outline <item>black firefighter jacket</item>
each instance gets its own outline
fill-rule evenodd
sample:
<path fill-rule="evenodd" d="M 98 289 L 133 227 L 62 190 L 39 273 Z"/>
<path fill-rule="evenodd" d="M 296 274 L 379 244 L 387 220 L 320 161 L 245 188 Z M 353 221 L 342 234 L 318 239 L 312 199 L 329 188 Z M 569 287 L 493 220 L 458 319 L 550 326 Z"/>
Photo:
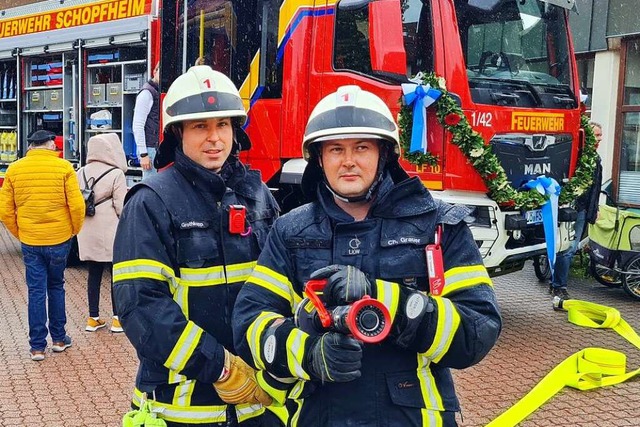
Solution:
<path fill-rule="evenodd" d="M 278 213 L 277 204 L 257 172 L 249 170 L 231 156 L 219 174 L 206 170 L 178 151 L 173 167 L 138 184 L 129 192 L 117 232 L 114 248 L 114 296 L 124 331 L 136 350 L 140 361 L 133 403 L 139 403 L 142 392 L 155 392 L 156 406 L 162 409 L 161 418 L 180 423 L 226 422 L 234 408 L 223 403 L 211 385 L 219 378 L 224 362 L 223 347 L 235 354 L 232 338 L 231 315 L 237 294 L 254 267 L 269 230 Z M 246 207 L 245 235 L 229 233 L 229 205 L 242 205 Z M 265 410 L 259 406 L 237 405 L 233 417 L 248 423 Z"/>
<path fill-rule="evenodd" d="M 464 368 L 479 362 L 494 345 L 501 329 L 501 319 L 491 282 L 469 229 L 462 219 L 469 213 L 466 208 L 435 201 L 416 177 L 395 185 L 390 178 L 386 178 L 366 220 L 356 222 L 333 202 L 333 198 L 324 186 L 319 186 L 318 200 L 294 210 L 277 220 L 252 275 L 240 292 L 234 312 L 234 338 L 240 355 L 271 374 L 261 371 L 259 376 L 266 388 L 282 402 L 285 396 L 298 402 L 298 412 L 290 416 L 291 426 L 345 426 L 349 425 L 391 427 L 455 425 L 455 413 L 460 410 L 449 368 Z M 370 281 L 380 286 L 390 282 L 428 292 L 425 246 L 434 241 L 437 223 L 443 224 L 442 240 L 446 286 L 441 296 L 429 298 L 435 309 L 430 313 L 426 327 L 418 333 L 415 351 L 399 347 L 391 339 L 363 346 L 362 376 L 350 383 L 315 382 L 304 369 L 306 356 L 312 341 L 307 333 L 293 327 L 292 316 L 303 297 L 303 287 L 313 271 L 331 264 L 354 265 L 366 273 Z M 265 344 L 261 337 L 276 318 L 288 319 L 277 330 L 289 330 L 288 335 Z M 377 296 L 393 313 L 397 311 L 398 300 Z M 286 381 L 273 381 L 274 377 L 298 379 L 294 387 L 286 387 Z M 286 341 L 284 351 L 281 342 Z"/>

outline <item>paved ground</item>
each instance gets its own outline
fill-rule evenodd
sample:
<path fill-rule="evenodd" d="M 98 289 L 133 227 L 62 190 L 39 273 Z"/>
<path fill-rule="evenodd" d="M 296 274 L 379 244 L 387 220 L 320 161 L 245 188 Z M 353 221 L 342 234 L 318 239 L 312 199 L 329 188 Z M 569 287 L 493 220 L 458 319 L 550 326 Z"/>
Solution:
<path fill-rule="evenodd" d="M 94 333 L 83 332 L 87 313 L 86 272 L 83 268 L 68 268 L 67 273 L 67 296 L 68 332 L 73 336 L 73 346 L 64 353 L 56 354 L 47 349 L 45 362 L 31 362 L 28 355 L 26 289 L 19 246 L 0 225 L 0 364 L 4 377 L 0 391 L 0 427 L 45 425 L 49 427 L 66 426 L 120 426 L 122 415 L 127 411 L 136 367 L 135 353 L 124 335 L 110 333 L 106 328 Z M 521 272 L 496 279 L 495 283 L 504 319 L 504 329 L 497 346 L 487 358 L 475 367 L 454 373 L 463 408 L 463 426 L 484 426 L 530 390 L 545 374 L 566 357 L 587 346 L 598 346 L 627 352 L 629 370 L 640 367 L 640 352 L 612 331 L 594 330 L 575 327 L 566 321 L 566 314 L 553 311 L 545 287 L 537 282 L 530 265 Z M 640 378 L 624 384 L 589 392 L 565 389 L 525 421 L 521 426 L 640 426 Z M 590 280 L 574 280 L 570 284 L 573 297 L 617 307 L 630 325 L 640 332 L 640 302 L 632 301 L 621 289 L 608 289 Z M 110 316 L 108 282 L 105 277 L 101 299 L 102 316 Z"/>

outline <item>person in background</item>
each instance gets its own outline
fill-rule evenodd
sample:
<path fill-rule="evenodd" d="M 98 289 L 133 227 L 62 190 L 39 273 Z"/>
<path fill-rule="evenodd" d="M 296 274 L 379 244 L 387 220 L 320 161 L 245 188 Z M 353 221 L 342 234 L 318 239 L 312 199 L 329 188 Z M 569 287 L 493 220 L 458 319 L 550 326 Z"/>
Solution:
<path fill-rule="evenodd" d="M 575 206 L 577 213 L 577 218 L 574 225 L 575 234 L 575 238 L 570 247 L 570 248 L 558 254 L 556 258 L 553 277 L 550 286 L 549 291 L 552 297 L 559 297 L 564 300 L 570 299 L 567 288 L 571 262 L 574 256 L 577 251 L 584 232 L 586 223 L 594 224 L 597 218 L 599 201 L 602 182 L 602 170 L 601 159 L 597 155 L 592 185 L 581 196 L 576 199 Z M 596 141 L 596 149 L 602 140 L 602 126 L 598 123 L 594 122 L 590 122 Z"/>
<path fill-rule="evenodd" d="M 261 426 L 277 422 L 271 412 L 265 413 L 264 407 L 272 401 L 256 384 L 254 370 L 236 355 L 232 340 L 231 314 L 236 297 L 252 270 L 271 226 L 279 211 L 275 200 L 257 172 L 242 164 L 239 159 L 240 151 L 250 149 L 250 141 L 242 128 L 247 116 L 237 88 L 227 76 L 203 65 L 192 67 L 172 83 L 163 101 L 163 139 L 154 163 L 158 169 L 174 163 L 163 172 L 143 180 L 129 191 L 118 227 L 114 247 L 114 294 L 117 308 L 125 333 L 135 348 L 140 361 L 133 401 L 134 407 L 139 407 L 145 392 L 168 426 Z"/>
<path fill-rule="evenodd" d="M 121 142 L 117 134 L 113 133 L 97 134 L 90 138 L 87 144 L 87 165 L 78 170 L 77 175 L 81 188 L 93 185 L 95 201 L 95 216 L 86 216 L 84 225 L 77 237 L 80 259 L 87 262 L 88 268 L 87 288 L 89 308 L 89 315 L 85 329 L 90 332 L 94 332 L 106 326 L 106 322 L 99 317 L 99 306 L 101 282 L 103 273 L 105 269 L 111 274 L 115 234 L 127 190 L 125 174 L 127 167 L 126 156 Z M 112 315 L 111 332 L 123 332 L 118 318 L 112 294 Z"/>
<path fill-rule="evenodd" d="M 59 158 L 54 141 L 55 134 L 45 130 L 37 130 L 27 138 L 29 144 L 26 156 L 9 165 L 0 194 L 0 218 L 10 233 L 21 242 L 28 290 L 28 309 L 30 356 L 33 361 L 44 360 L 48 333 L 52 341 L 52 352 L 63 352 L 73 343 L 66 331 L 64 274 L 72 237 L 78 234 L 83 224 L 85 213 L 85 204 L 72 164 L 66 160 Z"/>
<path fill-rule="evenodd" d="M 160 68 L 160 64 L 158 61 L 153 70 L 152 78 L 146 82 L 136 97 L 132 127 L 133 134 L 136 146 L 137 154 L 143 174 L 143 179 L 155 173 L 153 164 L 159 142 L 159 130 L 160 94 L 159 90 Z"/>
<path fill-rule="evenodd" d="M 292 418 L 300 426 L 368 426 L 373 427 L 456 426 L 455 415 L 460 409 L 449 368 L 462 369 L 478 363 L 496 343 L 502 324 L 493 287 L 471 233 L 464 220 L 470 213 L 465 206 L 452 206 L 433 199 L 418 177 L 410 178 L 400 166 L 398 128 L 388 107 L 379 97 L 356 86 L 344 86 L 322 99 L 310 114 L 301 149 L 308 163 L 300 183 L 307 197 L 314 201 L 282 216 L 274 224 L 258 262 L 236 300 L 233 321 L 235 346 L 241 356 L 262 371 L 256 375 L 260 384 L 280 405 L 295 401 L 298 410 Z M 327 307 L 346 306 L 368 295 L 384 304 L 390 312 L 391 332 L 382 342 L 367 345 L 345 332 L 324 329 L 309 317 L 314 308 L 301 302 L 305 285 L 311 279 L 325 281 L 321 299 Z M 383 325 L 370 315 L 361 320 L 373 331 Z M 427 252 L 434 261 L 430 275 Z"/>

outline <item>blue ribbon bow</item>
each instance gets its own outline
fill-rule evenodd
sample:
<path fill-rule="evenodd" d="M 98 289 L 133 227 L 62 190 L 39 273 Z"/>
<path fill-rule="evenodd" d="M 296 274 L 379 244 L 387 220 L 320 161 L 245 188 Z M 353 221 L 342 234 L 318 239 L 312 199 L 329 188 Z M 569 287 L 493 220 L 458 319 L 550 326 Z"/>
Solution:
<path fill-rule="evenodd" d="M 427 143 L 426 132 L 427 128 L 426 113 L 426 109 L 440 98 L 442 91 L 433 88 L 429 85 L 421 85 L 410 83 L 406 83 L 401 85 L 403 93 L 405 105 L 413 105 L 413 113 L 412 136 L 409 150 L 411 153 L 419 151 L 427 153 Z"/>
<path fill-rule="evenodd" d="M 556 255 L 557 237 L 558 205 L 559 196 L 561 191 L 561 187 L 555 179 L 543 175 L 526 183 L 525 188 L 534 189 L 549 199 L 542 207 L 543 226 L 545 237 L 547 244 L 547 254 L 552 275 L 553 280 Z"/>

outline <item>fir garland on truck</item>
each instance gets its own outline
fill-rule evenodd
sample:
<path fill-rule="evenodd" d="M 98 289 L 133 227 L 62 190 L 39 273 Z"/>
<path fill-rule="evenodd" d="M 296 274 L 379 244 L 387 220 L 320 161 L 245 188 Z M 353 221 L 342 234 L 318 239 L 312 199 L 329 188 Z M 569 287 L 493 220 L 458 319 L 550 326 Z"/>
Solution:
<path fill-rule="evenodd" d="M 462 110 L 446 89 L 444 80 L 432 73 L 422 75 L 422 84 L 441 91 L 442 95 L 434 105 L 438 122 L 452 134 L 452 142 L 460 149 L 482 178 L 489 192 L 489 196 L 501 206 L 525 210 L 537 209 L 546 202 L 547 198 L 535 189 L 519 191 L 512 187 L 507 178 L 506 174 L 497 157 L 478 132 L 473 130 Z M 574 175 L 562 188 L 559 201 L 560 205 L 572 202 L 591 186 L 597 157 L 595 136 L 586 116 L 581 116 L 581 125 L 586 137 L 585 145 L 582 149 Z M 413 112 L 411 107 L 403 103 L 398 120 L 403 157 L 414 165 L 437 165 L 438 157 L 429 152 L 409 152 L 412 130 Z"/>

